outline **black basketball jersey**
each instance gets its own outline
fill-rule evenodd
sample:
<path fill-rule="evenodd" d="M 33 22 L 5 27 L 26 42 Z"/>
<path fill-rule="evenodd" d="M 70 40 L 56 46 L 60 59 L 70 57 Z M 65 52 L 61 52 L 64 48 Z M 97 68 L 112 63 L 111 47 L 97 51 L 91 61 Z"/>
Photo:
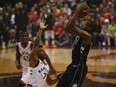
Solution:
<path fill-rule="evenodd" d="M 78 36 L 76 36 L 76 37 L 73 44 L 72 57 L 72 62 L 73 64 L 77 64 L 81 61 L 86 62 L 88 54 L 90 50 L 91 44 L 87 45 L 85 44 L 83 38 L 82 38 Z"/>

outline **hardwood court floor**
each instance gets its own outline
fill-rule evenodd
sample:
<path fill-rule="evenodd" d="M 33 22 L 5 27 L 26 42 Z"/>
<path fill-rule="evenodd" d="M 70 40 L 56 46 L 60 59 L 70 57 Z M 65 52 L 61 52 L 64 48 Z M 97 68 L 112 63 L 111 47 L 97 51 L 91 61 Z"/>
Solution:
<path fill-rule="evenodd" d="M 89 56 L 87 62 L 89 72 L 88 73 L 82 87 L 116 87 L 116 48 L 92 48 L 89 54 Z M 16 69 L 15 64 L 15 49 L 11 48 L 13 49 L 4 50 L 0 50 L 0 87 L 16 87 L 16 85 L 18 81 L 19 80 L 21 75 L 21 71 Z M 58 72 L 63 72 L 68 64 L 70 63 L 71 59 L 71 48 L 59 48 L 55 49 L 45 49 L 48 54 L 49 55 L 52 62 L 54 66 Z M 47 83 L 45 87 L 55 87 L 56 84 L 52 85 L 54 86 L 48 86 Z"/>

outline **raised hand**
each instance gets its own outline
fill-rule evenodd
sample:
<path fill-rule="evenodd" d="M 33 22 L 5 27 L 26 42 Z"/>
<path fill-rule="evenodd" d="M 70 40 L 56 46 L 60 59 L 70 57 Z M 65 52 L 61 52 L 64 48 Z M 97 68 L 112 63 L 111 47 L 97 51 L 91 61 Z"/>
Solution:
<path fill-rule="evenodd" d="M 44 29 L 47 28 L 48 25 L 45 25 L 46 21 L 42 19 L 39 24 L 40 25 L 40 29 Z"/>

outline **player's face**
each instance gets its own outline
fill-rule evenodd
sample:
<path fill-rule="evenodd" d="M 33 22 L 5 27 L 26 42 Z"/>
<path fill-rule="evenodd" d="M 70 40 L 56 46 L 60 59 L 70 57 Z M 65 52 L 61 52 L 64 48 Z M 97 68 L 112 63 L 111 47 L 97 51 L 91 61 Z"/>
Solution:
<path fill-rule="evenodd" d="M 83 29 L 89 33 L 92 33 L 93 32 L 92 25 L 92 19 L 89 15 L 85 20 L 84 18 L 84 22 L 86 26 L 86 27 Z"/>
<path fill-rule="evenodd" d="M 28 41 L 28 35 L 22 35 L 20 39 L 21 42 L 23 43 L 27 43 Z"/>

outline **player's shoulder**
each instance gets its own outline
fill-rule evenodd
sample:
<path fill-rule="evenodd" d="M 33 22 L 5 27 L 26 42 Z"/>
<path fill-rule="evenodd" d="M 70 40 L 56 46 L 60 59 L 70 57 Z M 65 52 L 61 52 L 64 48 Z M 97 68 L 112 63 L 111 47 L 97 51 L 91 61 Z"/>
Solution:
<path fill-rule="evenodd" d="M 29 44 L 32 50 L 33 47 L 33 42 L 32 41 L 28 41 Z"/>
<path fill-rule="evenodd" d="M 32 41 L 28 41 L 28 43 L 32 44 L 33 42 Z"/>
<path fill-rule="evenodd" d="M 18 42 L 17 41 L 16 46 L 20 46 L 21 42 Z"/>
<path fill-rule="evenodd" d="M 15 48 L 16 46 L 16 50 L 19 50 L 21 43 L 22 42 L 17 42 Z"/>
<path fill-rule="evenodd" d="M 17 44 L 21 44 L 21 41 L 17 42 L 15 43 Z"/>

